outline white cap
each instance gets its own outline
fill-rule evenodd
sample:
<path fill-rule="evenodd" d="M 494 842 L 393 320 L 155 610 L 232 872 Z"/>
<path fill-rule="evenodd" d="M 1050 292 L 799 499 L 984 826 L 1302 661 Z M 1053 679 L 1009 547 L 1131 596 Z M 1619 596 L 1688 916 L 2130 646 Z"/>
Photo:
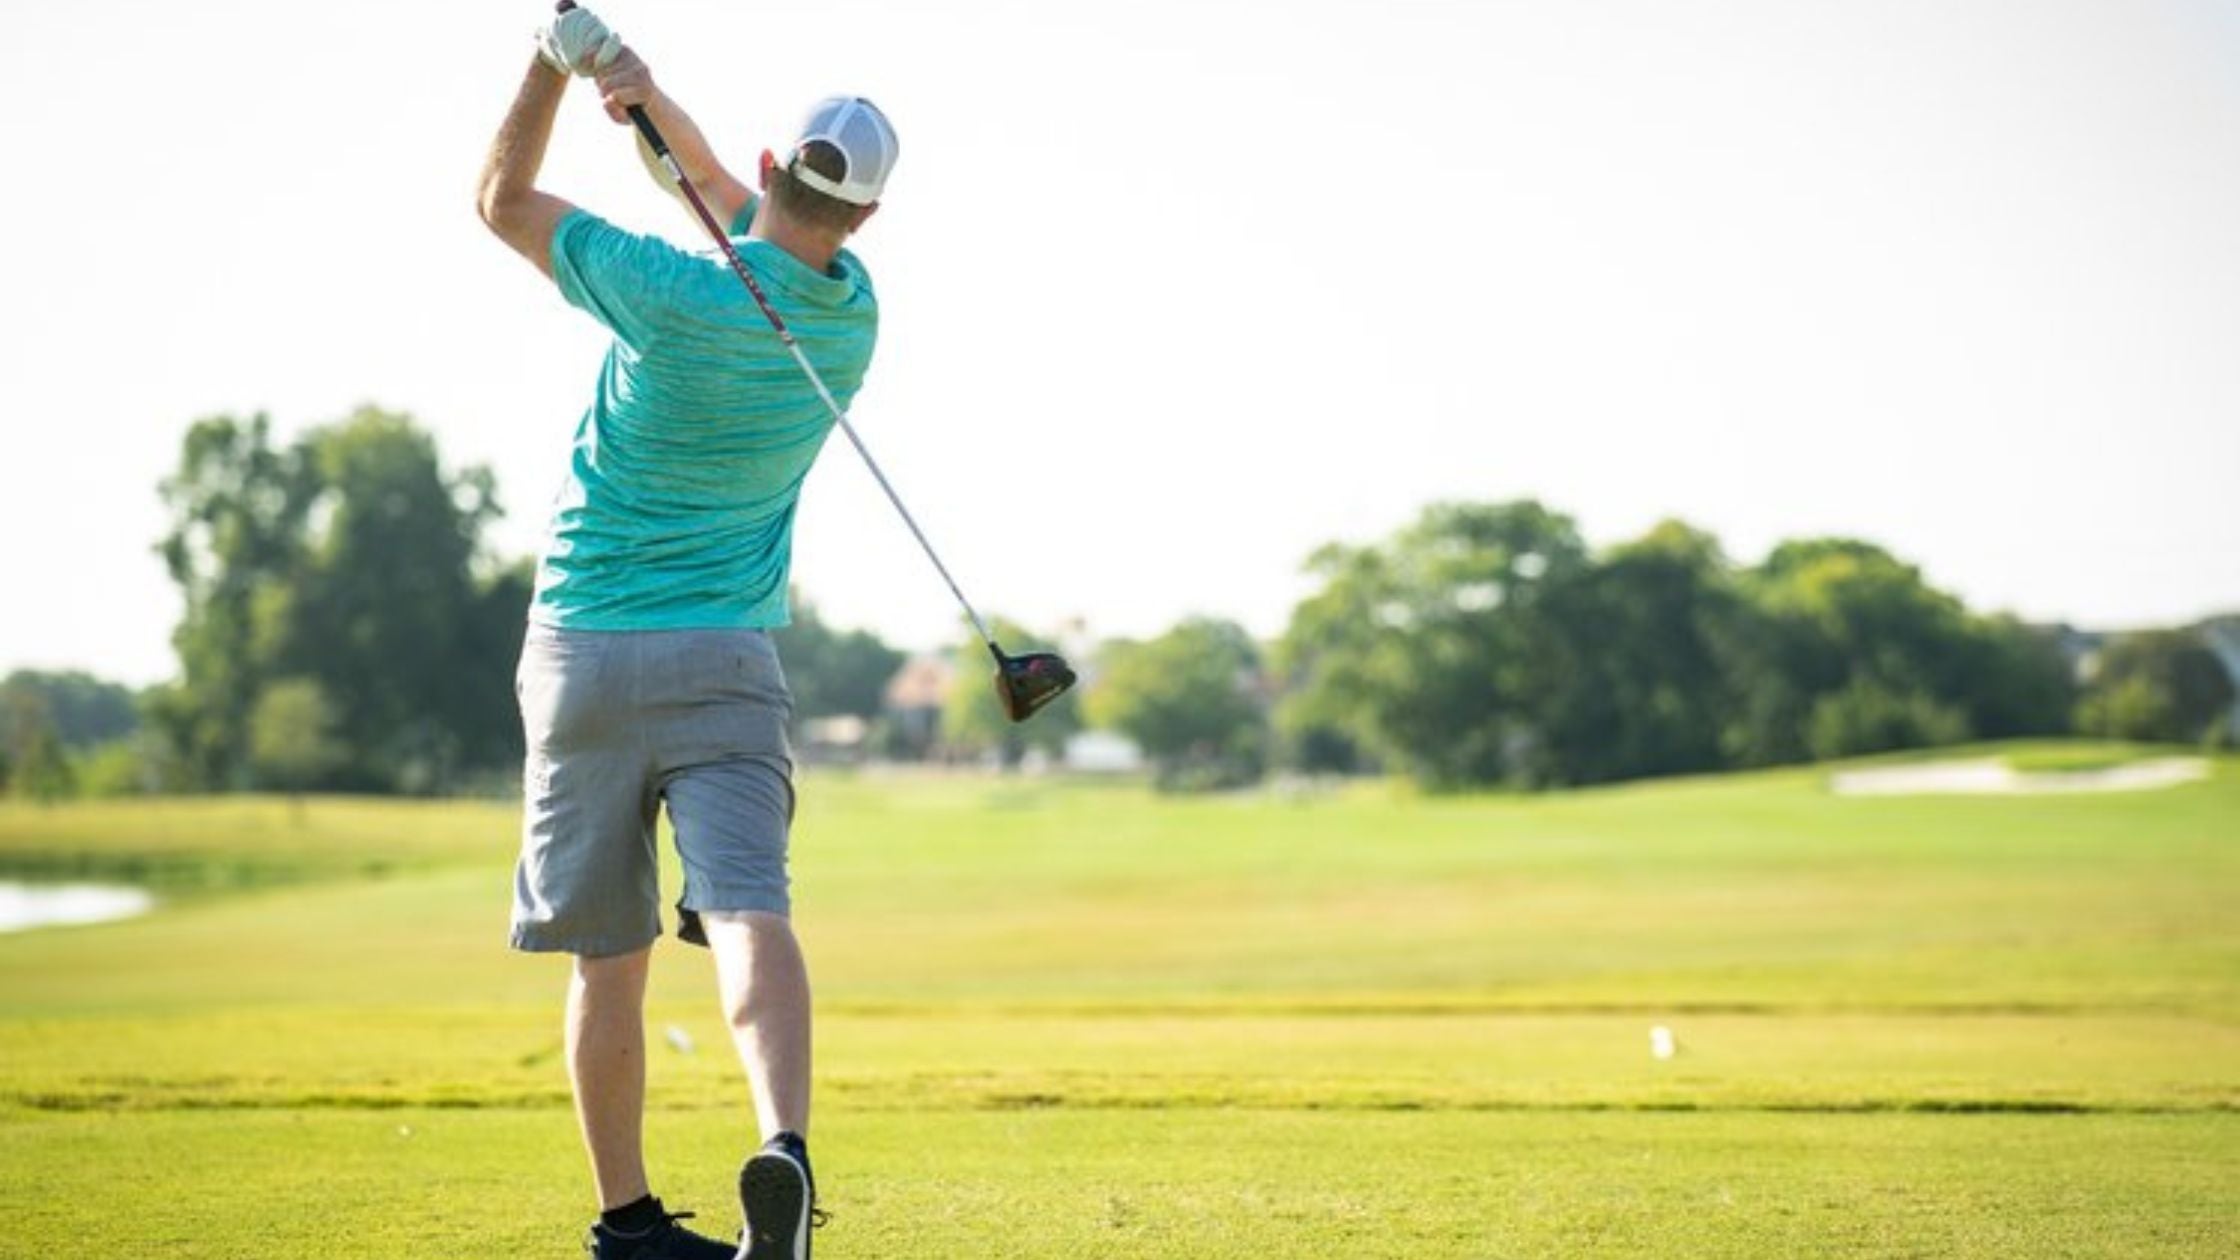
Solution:
<path fill-rule="evenodd" d="M 821 101 L 810 111 L 786 164 L 790 173 L 805 185 L 849 204 L 868 205 L 878 200 L 900 150 L 892 125 L 873 103 L 859 96 L 838 96 Z M 802 148 L 817 140 L 832 145 L 843 156 L 843 177 L 836 181 L 818 173 L 799 161 Z"/>

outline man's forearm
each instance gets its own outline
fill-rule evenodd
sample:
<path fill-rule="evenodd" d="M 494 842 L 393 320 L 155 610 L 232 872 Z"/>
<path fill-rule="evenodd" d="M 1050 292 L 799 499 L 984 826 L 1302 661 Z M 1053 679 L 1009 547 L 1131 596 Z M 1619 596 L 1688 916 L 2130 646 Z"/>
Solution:
<path fill-rule="evenodd" d="M 572 208 L 566 201 L 537 189 L 537 182 L 567 78 L 538 61 L 533 63 L 489 151 L 478 188 L 477 205 L 482 219 L 498 237 L 549 277 L 553 274 L 551 249 L 556 226 Z"/>
<path fill-rule="evenodd" d="M 657 92 L 647 106 L 648 115 L 664 139 L 681 172 L 726 227 L 750 194 L 723 167 L 699 127 L 666 92 Z M 648 172 L 665 190 L 672 188 L 670 179 L 641 134 L 636 147 Z"/>
<path fill-rule="evenodd" d="M 524 81 L 489 150 L 478 188 L 478 205 L 486 222 L 496 227 L 495 214 L 534 190 L 568 78 L 539 61 L 533 60 Z"/>
<path fill-rule="evenodd" d="M 712 148 L 697 125 L 666 92 L 658 92 L 647 107 L 647 112 L 668 145 L 681 170 L 696 186 L 704 183 L 721 171 Z M 650 148 L 639 136 L 640 155 L 658 172 L 658 164 L 652 157 Z"/>

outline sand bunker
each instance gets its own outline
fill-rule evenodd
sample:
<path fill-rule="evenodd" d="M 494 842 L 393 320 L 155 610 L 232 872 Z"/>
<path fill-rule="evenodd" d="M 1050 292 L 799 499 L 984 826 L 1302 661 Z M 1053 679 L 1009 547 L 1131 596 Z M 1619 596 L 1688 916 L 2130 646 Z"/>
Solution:
<path fill-rule="evenodd" d="M 2212 768 L 2206 758 L 2177 756 L 2087 770 L 2052 772 L 2021 772 L 1996 759 L 1935 763 L 1839 772 L 1831 777 L 1831 789 L 1841 796 L 1942 795 L 2005 795 L 2120 792 L 2165 788 L 2208 778 Z"/>

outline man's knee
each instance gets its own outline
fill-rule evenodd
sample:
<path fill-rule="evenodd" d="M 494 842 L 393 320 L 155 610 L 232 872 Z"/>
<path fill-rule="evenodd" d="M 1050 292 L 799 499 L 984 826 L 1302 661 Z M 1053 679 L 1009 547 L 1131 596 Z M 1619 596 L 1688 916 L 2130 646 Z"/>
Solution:
<path fill-rule="evenodd" d="M 576 956 L 574 960 L 574 986 L 588 996 L 601 999 L 628 999 L 635 995 L 642 995 L 649 968 L 651 947 L 623 954 L 606 956 Z"/>
<path fill-rule="evenodd" d="M 790 915 L 781 912 L 752 910 L 721 910 L 699 912 L 713 942 L 718 935 L 744 940 L 779 938 L 792 938 Z"/>

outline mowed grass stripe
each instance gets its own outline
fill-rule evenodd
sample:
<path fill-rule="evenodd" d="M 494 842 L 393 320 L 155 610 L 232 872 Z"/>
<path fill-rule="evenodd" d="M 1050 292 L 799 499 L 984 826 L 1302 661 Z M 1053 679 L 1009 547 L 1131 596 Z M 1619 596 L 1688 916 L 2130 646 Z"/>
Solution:
<path fill-rule="evenodd" d="M 847 1109 L 1075 1107 L 1420 1110 L 1532 1109 L 2214 1111 L 2240 1108 L 2240 1028 L 2191 1017 L 1896 1016 L 1706 1016 L 1672 1021 L 1681 1052 L 1668 1062 L 1650 1057 L 1647 1022 L 1633 1016 L 1299 1017 L 1084 1019 L 960 1015 L 899 1020 L 827 1016 L 821 1024 L 821 1096 Z M 0 1021 L 1 1102 L 49 1110 L 564 1105 L 558 1024 L 551 1010 L 337 1010 L 129 1020 Z M 707 1003 L 653 1010 L 651 1101 L 679 1108 L 735 1105 L 740 1086 L 725 1037 Z"/>
<path fill-rule="evenodd" d="M 1332 1255 L 1388 1260 L 1593 1255 L 1689 1256 L 2202 1257 L 2225 1255 L 2240 1223 L 2229 1173 L 2240 1119 L 2224 1116 L 1429 1114 L 1024 1111 L 1001 1113 L 930 1111 L 852 1115 L 823 1127 L 817 1158 L 834 1219 L 816 1245 L 830 1259 L 969 1255 L 1046 1260 L 1117 1254 L 1149 1260 L 1244 1260 Z M 0 1150 L 38 1149 L 0 1179 L 0 1208 L 24 1237 L 64 1237 L 186 1260 L 273 1256 L 387 1257 L 440 1242 L 450 1255 L 574 1256 L 589 1211 L 572 1116 L 559 1110 L 0 1116 Z M 748 1118 L 656 1110 L 647 1124 L 652 1176 L 671 1206 L 698 1211 L 711 1234 L 737 1228 L 730 1183 L 747 1139 Z"/>

